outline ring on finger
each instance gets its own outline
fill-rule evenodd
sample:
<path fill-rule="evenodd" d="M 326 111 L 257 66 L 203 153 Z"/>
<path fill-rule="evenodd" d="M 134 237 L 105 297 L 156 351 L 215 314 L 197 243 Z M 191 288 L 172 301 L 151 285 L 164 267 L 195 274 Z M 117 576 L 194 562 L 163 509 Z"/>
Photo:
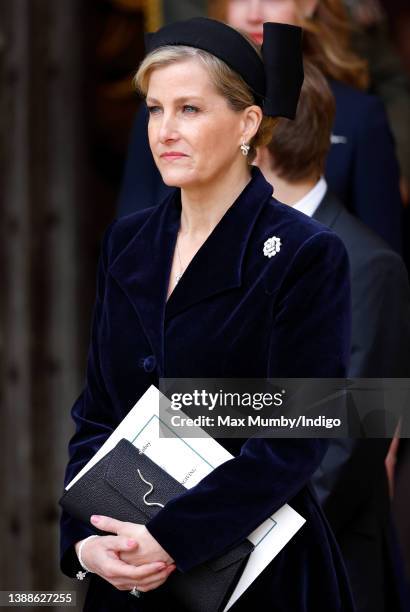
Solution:
<path fill-rule="evenodd" d="M 138 598 L 140 598 L 142 596 L 142 592 L 138 590 L 137 586 L 134 586 L 130 592 L 130 594 Z"/>

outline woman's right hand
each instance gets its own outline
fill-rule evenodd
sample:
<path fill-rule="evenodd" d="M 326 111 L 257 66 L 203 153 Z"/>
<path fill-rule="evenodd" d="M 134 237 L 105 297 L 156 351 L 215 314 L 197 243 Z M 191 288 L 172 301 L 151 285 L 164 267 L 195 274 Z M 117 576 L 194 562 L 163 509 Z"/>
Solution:
<path fill-rule="evenodd" d="M 175 565 L 168 565 L 163 562 L 156 562 L 137 566 L 126 563 L 118 557 L 121 552 L 129 552 L 138 548 L 138 541 L 126 537 L 114 536 L 100 536 L 91 539 L 84 544 L 81 555 L 84 563 L 90 571 L 98 575 L 120 590 L 131 590 L 138 585 L 138 589 L 142 591 L 147 590 L 150 585 L 157 587 L 166 581 L 170 573 L 175 569 Z M 75 544 L 77 556 L 81 540 Z"/>

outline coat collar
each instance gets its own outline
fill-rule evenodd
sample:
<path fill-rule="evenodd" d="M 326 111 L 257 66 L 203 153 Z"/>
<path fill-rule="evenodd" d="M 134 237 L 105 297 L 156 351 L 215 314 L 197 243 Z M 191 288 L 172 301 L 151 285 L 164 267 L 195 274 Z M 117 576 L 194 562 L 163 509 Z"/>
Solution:
<path fill-rule="evenodd" d="M 325 194 L 319 206 L 313 215 L 313 218 L 323 224 L 330 228 L 332 228 L 336 222 L 343 208 L 338 200 L 328 189 Z"/>
<path fill-rule="evenodd" d="M 165 320 L 169 319 L 194 304 L 221 292 L 241 285 L 243 259 L 252 230 L 263 206 L 272 197 L 272 188 L 257 168 L 252 168 L 252 176 L 251 180 L 218 224 L 194 257 L 166 303 L 166 298 L 173 255 L 180 222 L 181 207 L 179 190 L 169 196 L 165 202 L 155 209 L 143 225 L 110 266 L 109 271 L 121 287 L 134 307 L 152 347 L 162 374 L 164 359 L 164 328 Z"/>

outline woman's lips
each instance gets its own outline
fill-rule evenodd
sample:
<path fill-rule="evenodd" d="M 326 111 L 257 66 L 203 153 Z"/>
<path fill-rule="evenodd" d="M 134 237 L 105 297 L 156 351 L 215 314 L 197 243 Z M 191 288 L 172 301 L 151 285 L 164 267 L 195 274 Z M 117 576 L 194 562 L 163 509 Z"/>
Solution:
<path fill-rule="evenodd" d="M 163 159 L 172 160 L 179 159 L 184 157 L 188 157 L 183 153 L 179 152 L 170 152 L 166 153 L 163 153 L 160 157 Z"/>
<path fill-rule="evenodd" d="M 259 45 L 261 45 L 263 42 L 263 33 L 261 32 L 255 32 L 253 33 L 249 33 L 249 34 L 253 41 Z"/>

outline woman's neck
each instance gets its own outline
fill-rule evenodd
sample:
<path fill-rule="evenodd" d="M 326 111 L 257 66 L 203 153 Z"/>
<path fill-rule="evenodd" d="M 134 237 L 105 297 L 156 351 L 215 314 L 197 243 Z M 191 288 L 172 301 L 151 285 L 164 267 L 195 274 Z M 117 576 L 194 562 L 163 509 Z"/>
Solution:
<path fill-rule="evenodd" d="M 242 165 L 238 168 L 234 168 L 220 179 L 191 188 L 181 188 L 181 195 L 182 210 L 181 214 L 181 234 L 199 237 L 210 234 L 230 207 L 234 202 L 249 182 L 251 177 L 249 167 Z"/>

